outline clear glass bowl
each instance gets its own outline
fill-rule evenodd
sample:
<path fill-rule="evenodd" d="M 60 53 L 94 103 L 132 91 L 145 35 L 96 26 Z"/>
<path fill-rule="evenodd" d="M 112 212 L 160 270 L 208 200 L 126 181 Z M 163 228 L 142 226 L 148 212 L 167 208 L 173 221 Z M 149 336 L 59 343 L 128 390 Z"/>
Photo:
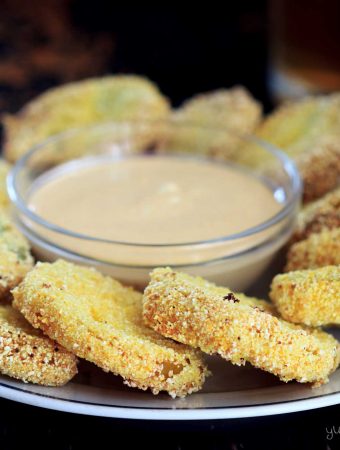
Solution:
<path fill-rule="evenodd" d="M 147 284 L 150 270 L 158 266 L 170 266 L 175 269 L 198 275 L 235 290 L 244 290 L 252 284 L 267 267 L 277 252 L 286 242 L 292 233 L 301 195 L 301 181 L 294 163 L 283 153 L 269 144 L 252 137 L 240 137 L 226 130 L 200 127 L 172 122 L 126 122 L 101 124 L 79 129 L 73 129 L 49 139 L 32 149 L 18 161 L 8 177 L 8 189 L 17 225 L 30 241 L 34 252 L 38 259 L 51 261 L 60 257 L 78 263 L 93 266 L 127 284 L 142 287 Z M 50 170 L 62 170 L 65 164 L 86 164 L 94 158 L 113 159 L 148 155 L 165 155 L 176 155 L 183 158 L 192 157 L 236 166 L 260 178 L 272 189 L 274 194 L 280 201 L 281 207 L 278 213 L 257 226 L 232 235 L 219 236 L 215 239 L 175 244 L 163 243 L 149 245 L 136 242 L 122 242 L 93 237 L 73 232 L 48 222 L 28 208 L 27 204 L 33 184 Z"/>

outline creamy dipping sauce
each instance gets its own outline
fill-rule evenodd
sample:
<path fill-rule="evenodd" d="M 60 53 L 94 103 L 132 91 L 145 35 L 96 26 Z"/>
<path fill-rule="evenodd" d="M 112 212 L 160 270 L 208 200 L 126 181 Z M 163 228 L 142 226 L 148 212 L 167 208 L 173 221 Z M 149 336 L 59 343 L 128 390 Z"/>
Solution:
<path fill-rule="evenodd" d="M 30 209 L 47 221 L 68 230 L 97 238 L 133 243 L 150 244 L 168 244 L 192 242 L 214 239 L 240 232 L 257 225 L 274 216 L 283 207 L 276 199 L 273 191 L 260 179 L 232 166 L 199 159 L 170 156 L 151 156 L 134 156 L 119 160 L 93 159 L 74 161 L 52 169 L 36 180 L 32 187 L 28 203 Z M 83 244 L 79 242 L 80 248 L 72 248 L 82 254 Z"/>

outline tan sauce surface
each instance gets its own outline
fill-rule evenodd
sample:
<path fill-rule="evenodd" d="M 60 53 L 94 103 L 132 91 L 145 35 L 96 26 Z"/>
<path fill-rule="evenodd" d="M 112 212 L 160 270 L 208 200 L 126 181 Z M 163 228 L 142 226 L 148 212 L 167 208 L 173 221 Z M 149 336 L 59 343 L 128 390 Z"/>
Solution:
<path fill-rule="evenodd" d="M 29 198 L 29 208 L 49 222 L 75 232 L 109 240 L 147 244 L 165 243 L 170 244 L 208 240 L 240 232 L 257 225 L 275 215 L 283 207 L 276 200 L 271 190 L 260 180 L 233 167 L 197 159 L 163 156 L 146 156 L 117 160 L 94 160 L 90 163 L 81 161 L 53 169 L 37 180 Z M 87 244 L 83 242 L 72 242 L 72 249 L 84 254 Z M 121 263 L 125 255 L 116 253 L 127 251 L 126 245 L 115 249 L 115 256 Z M 103 251 L 103 245 L 98 243 L 98 257 Z M 89 246 L 94 249 L 97 243 L 91 242 Z M 248 247 L 253 243 L 248 238 Z"/>

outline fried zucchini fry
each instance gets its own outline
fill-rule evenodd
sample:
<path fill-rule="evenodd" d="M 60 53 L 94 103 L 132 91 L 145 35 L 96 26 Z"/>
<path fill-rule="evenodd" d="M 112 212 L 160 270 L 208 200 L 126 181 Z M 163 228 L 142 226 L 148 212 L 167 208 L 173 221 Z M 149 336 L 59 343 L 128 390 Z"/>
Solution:
<path fill-rule="evenodd" d="M 77 361 L 76 357 L 30 325 L 21 314 L 9 305 L 3 306 L 0 305 L 0 373 L 28 382 L 49 386 L 61 386 L 68 382 L 77 372 Z"/>
<path fill-rule="evenodd" d="M 151 281 L 144 294 L 143 305 L 143 313 L 146 324 L 165 336 L 200 349 L 209 354 L 218 354 L 234 364 L 241 365 L 249 362 L 256 367 L 274 374 L 284 381 L 295 380 L 302 382 L 310 382 L 318 385 L 326 382 L 330 373 L 335 370 L 339 362 L 339 343 L 330 335 L 321 331 L 288 323 L 259 308 L 257 302 L 244 302 L 226 288 L 218 288 L 214 285 L 203 280 L 181 273 L 177 273 L 168 268 L 154 269 L 151 275 Z"/>
<path fill-rule="evenodd" d="M 305 206 L 298 215 L 297 227 L 292 238 L 292 242 L 299 241 L 307 238 L 311 233 L 318 233 L 326 229 L 340 228 L 340 187 L 327 194 L 323 197 Z"/>
<path fill-rule="evenodd" d="M 330 230 L 326 229 L 319 233 L 313 233 L 308 236 L 307 239 L 297 242 L 290 247 L 287 254 L 287 262 L 285 268 L 285 272 L 288 272 L 297 270 L 312 269 L 332 265 L 336 265 L 340 264 L 340 228 L 336 228 Z"/>
<path fill-rule="evenodd" d="M 319 269 L 290 272 L 275 276 L 272 282 L 270 296 L 283 318 L 291 322 L 305 324 L 311 326 L 323 326 L 335 324 L 340 326 L 340 266 L 327 266 Z"/>
<path fill-rule="evenodd" d="M 109 277 L 105 277 L 95 270 L 78 266 L 60 260 L 52 264 L 46 263 L 38 263 L 13 292 L 14 300 L 13 304 L 35 328 L 39 328 L 52 339 L 77 355 L 94 363 L 103 369 L 122 376 L 125 384 L 145 390 L 149 387 L 155 395 L 160 391 L 166 391 L 172 396 L 183 396 L 201 389 L 207 372 L 199 352 L 190 348 L 166 339 L 144 326 L 142 316 L 142 294 L 126 287 Z"/>
<path fill-rule="evenodd" d="M 320 197 L 337 186 L 340 173 L 340 93 L 325 96 L 311 97 L 281 106 L 268 117 L 263 122 L 256 131 L 256 135 L 283 150 L 295 160 L 301 173 L 304 184 L 304 201 L 308 202 Z"/>
<path fill-rule="evenodd" d="M 0 299 L 4 299 L 8 295 L 10 290 L 20 283 L 20 282 L 33 265 L 33 259 L 30 253 L 28 242 L 24 236 L 16 229 L 5 211 L 0 211 Z"/>
<path fill-rule="evenodd" d="M 4 117 L 5 142 L 4 151 L 6 158 L 13 163 L 33 146 L 43 141 L 50 136 L 74 127 L 86 126 L 93 123 L 113 120 L 118 121 L 123 121 L 143 119 L 161 119 L 167 117 L 170 112 L 170 107 L 168 102 L 161 94 L 156 86 L 146 79 L 136 76 L 109 76 L 101 78 L 95 78 L 68 84 L 47 91 L 29 103 L 15 115 L 8 115 Z"/>
<path fill-rule="evenodd" d="M 217 157 L 224 159 L 230 159 L 242 142 L 240 136 L 247 133 L 251 133 L 259 123 L 262 113 L 262 107 L 251 95 L 246 89 L 240 86 L 229 89 L 222 89 L 207 93 L 197 95 L 187 101 L 171 115 L 175 124 L 183 125 L 167 131 L 159 141 L 158 148 L 180 152 L 184 150 L 199 154 Z"/>

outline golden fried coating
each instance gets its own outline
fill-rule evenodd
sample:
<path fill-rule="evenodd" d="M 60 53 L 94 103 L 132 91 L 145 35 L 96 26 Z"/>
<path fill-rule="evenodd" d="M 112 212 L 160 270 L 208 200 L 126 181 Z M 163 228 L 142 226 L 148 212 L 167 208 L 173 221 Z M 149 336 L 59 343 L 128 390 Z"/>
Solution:
<path fill-rule="evenodd" d="M 318 269 L 291 272 L 275 276 L 272 282 L 270 296 L 283 318 L 291 322 L 298 323 L 302 323 L 311 326 L 323 326 L 333 324 L 340 325 L 340 266 L 328 266 Z"/>
<path fill-rule="evenodd" d="M 6 208 L 10 205 L 10 200 L 8 196 L 6 182 L 7 176 L 9 172 L 11 166 L 5 160 L 0 158 L 0 209 Z"/>
<path fill-rule="evenodd" d="M 318 233 L 326 229 L 340 228 L 340 187 L 339 187 L 317 200 L 308 204 L 302 209 L 298 215 L 298 220 L 296 229 L 292 238 L 292 241 L 299 241 L 307 238 L 311 233 Z"/>
<path fill-rule="evenodd" d="M 332 336 L 317 329 L 312 329 L 288 323 L 259 308 L 256 301 L 245 303 L 226 288 L 218 288 L 209 282 L 181 273 L 177 273 L 168 268 L 154 269 L 151 275 L 151 281 L 144 294 L 143 313 L 146 324 L 165 336 L 200 349 L 209 354 L 217 354 L 237 365 L 242 365 L 247 361 L 256 367 L 275 374 L 283 381 L 296 380 L 300 382 L 311 382 L 318 385 L 326 382 L 330 373 L 335 370 L 339 362 L 339 344 Z"/>
<path fill-rule="evenodd" d="M 262 107 L 251 95 L 246 89 L 240 86 L 229 89 L 222 89 L 203 94 L 199 94 L 188 100 L 172 114 L 172 120 L 178 127 L 168 129 L 158 140 L 158 149 L 165 149 L 171 152 L 188 152 L 217 157 L 229 160 L 239 147 L 242 140 L 239 136 L 252 132 L 259 122 L 262 112 Z"/>
<path fill-rule="evenodd" d="M 33 146 L 43 141 L 50 136 L 68 129 L 105 121 L 123 121 L 143 119 L 161 119 L 167 117 L 171 111 L 167 100 L 163 97 L 155 85 L 142 77 L 124 75 L 126 76 L 109 76 L 101 78 L 95 78 L 68 84 L 47 91 L 26 105 L 23 109 L 13 116 L 8 115 L 4 117 L 5 143 L 4 151 L 7 159 L 13 162 L 23 155 Z"/>
<path fill-rule="evenodd" d="M 31 326 L 20 313 L 9 305 L 4 306 L 0 306 L 0 373 L 28 382 L 51 386 L 61 386 L 68 382 L 77 372 L 77 361 L 75 356 Z"/>
<path fill-rule="evenodd" d="M 106 371 L 110 371 L 123 377 L 125 384 L 145 390 L 149 387 L 154 394 L 164 390 L 172 396 L 184 396 L 200 389 L 207 373 L 199 352 L 183 345 L 167 340 L 145 326 L 142 317 L 142 295 L 131 288 L 124 287 L 118 282 L 109 277 L 105 277 L 95 270 L 78 266 L 60 260 L 52 264 L 46 263 L 38 263 L 13 292 L 14 300 L 13 304 L 33 326 L 41 329 L 46 334 L 77 355 L 94 363 Z"/>
<path fill-rule="evenodd" d="M 330 230 L 326 229 L 318 233 L 312 233 L 304 240 L 294 243 L 289 249 L 287 255 L 287 262 L 284 270 L 287 272 L 298 270 L 311 269 L 332 265 L 336 265 L 340 264 L 340 228 L 335 228 Z"/>
<path fill-rule="evenodd" d="M 310 97 L 280 106 L 262 122 L 255 133 L 259 137 L 283 150 L 296 161 L 304 183 L 304 201 L 308 202 L 320 197 L 337 186 L 340 173 L 340 94 L 336 93 L 331 95 L 315 97 Z M 245 152 L 247 158 L 253 159 L 252 163 L 261 162 L 262 153 L 251 152 Z"/>
<path fill-rule="evenodd" d="M 0 299 L 3 299 L 9 292 L 13 288 L 20 282 L 33 265 L 33 259 L 31 255 L 28 243 L 25 237 L 16 229 L 5 211 L 0 211 Z"/>
<path fill-rule="evenodd" d="M 258 124 L 260 120 L 262 112 L 262 107 L 243 86 L 236 86 L 230 89 L 222 89 L 203 94 L 199 94 L 184 102 L 182 106 L 174 112 L 174 116 L 177 121 L 204 126 L 219 127 L 228 129 L 242 134 L 252 132 Z"/>

